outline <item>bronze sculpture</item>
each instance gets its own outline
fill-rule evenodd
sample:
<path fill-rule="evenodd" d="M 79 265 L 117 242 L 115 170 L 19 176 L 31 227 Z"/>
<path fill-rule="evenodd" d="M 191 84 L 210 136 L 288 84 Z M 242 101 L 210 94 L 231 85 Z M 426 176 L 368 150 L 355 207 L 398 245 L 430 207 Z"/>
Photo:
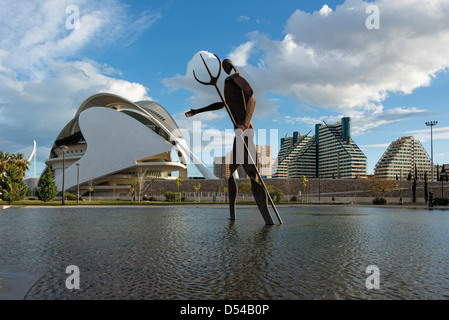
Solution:
<path fill-rule="evenodd" d="M 230 165 L 230 176 L 228 180 L 228 185 L 230 204 L 230 220 L 236 220 L 236 207 L 237 185 L 233 173 L 242 165 L 251 182 L 251 189 L 257 205 L 265 221 L 265 225 L 273 225 L 274 223 L 268 208 L 267 200 L 269 200 L 275 212 L 280 223 L 283 223 L 263 181 L 257 168 L 257 159 L 254 142 L 254 130 L 252 122 L 252 117 L 254 113 L 256 104 L 251 86 L 241 75 L 237 69 L 228 58 L 222 62 L 216 54 L 219 64 L 219 70 L 218 75 L 214 77 L 211 73 L 201 54 L 200 55 L 202 60 L 211 78 L 210 82 L 203 82 L 198 79 L 193 71 L 195 79 L 200 83 L 204 85 L 213 85 L 216 89 L 222 101 L 214 103 L 208 106 L 198 109 L 192 109 L 184 114 L 188 117 L 190 117 L 203 112 L 219 110 L 225 107 L 233 123 L 236 133 L 232 153 L 232 157 L 233 161 Z M 221 66 L 229 76 L 225 80 L 224 92 L 225 96 L 222 95 L 217 83 L 221 73 Z"/>

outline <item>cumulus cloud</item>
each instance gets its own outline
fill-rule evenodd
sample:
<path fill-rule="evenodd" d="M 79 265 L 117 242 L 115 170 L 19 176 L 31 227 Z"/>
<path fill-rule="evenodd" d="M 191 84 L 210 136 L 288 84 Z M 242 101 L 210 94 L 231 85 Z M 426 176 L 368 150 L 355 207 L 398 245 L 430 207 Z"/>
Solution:
<path fill-rule="evenodd" d="M 247 65 L 247 61 L 251 53 L 251 49 L 253 48 L 254 44 L 253 42 L 247 42 L 243 44 L 234 49 L 233 52 L 230 53 L 228 57 L 233 63 L 236 67 L 243 67 Z"/>
<path fill-rule="evenodd" d="M 115 93 L 133 101 L 152 99 L 148 95 L 148 89 L 141 84 L 122 80 L 120 71 L 92 60 L 79 58 L 84 50 L 94 48 L 101 50 L 113 42 L 121 39 L 128 43 L 134 41 L 136 36 L 159 19 L 159 14 L 146 12 L 137 17 L 127 16 L 127 9 L 119 2 L 114 0 L 98 1 L 75 0 L 17 1 L 5 0 L 0 14 L 0 84 L 0 145 L 3 149 L 16 152 L 37 140 L 40 147 L 51 145 L 62 125 L 71 119 L 79 106 L 89 95 L 101 92 Z M 80 8 L 79 29 L 67 28 L 66 20 L 70 17 L 66 10 L 69 5 L 74 5 Z M 129 25 L 134 26 L 130 36 Z M 48 155 L 39 154 L 42 160 Z"/>
<path fill-rule="evenodd" d="M 382 102 L 391 94 L 411 94 L 417 88 L 429 86 L 438 73 L 449 68 L 449 25 L 446 20 L 449 15 L 449 1 L 400 0 L 390 1 L 379 0 L 368 2 L 360 0 L 347 0 L 333 10 L 326 5 L 319 10 L 311 13 L 296 9 L 285 23 L 285 35 L 281 40 L 271 39 L 268 35 L 257 32 L 248 33 L 248 41 L 237 46 L 227 55 L 234 58 L 241 65 L 239 69 L 253 86 L 258 104 L 258 116 L 262 117 L 277 112 L 278 105 L 275 101 L 267 99 L 267 94 L 271 93 L 295 99 L 301 103 L 320 108 L 339 114 L 363 118 L 377 119 L 360 128 L 359 133 L 393 121 L 399 121 L 422 114 L 424 110 L 406 107 L 389 109 L 383 107 Z M 370 16 L 365 12 L 368 5 L 378 6 L 380 15 L 380 29 L 368 30 L 364 21 Z M 166 83 L 191 90 L 193 86 L 185 81 L 191 75 L 187 73 L 184 77 L 178 76 L 166 80 Z M 204 91 L 194 88 L 192 100 L 197 100 Z M 248 63 L 256 58 L 256 64 Z"/>
<path fill-rule="evenodd" d="M 323 16 L 325 16 L 329 15 L 332 11 L 332 9 L 327 5 L 323 5 L 323 7 L 319 10 L 319 14 Z"/>
<path fill-rule="evenodd" d="M 316 124 L 319 124 L 325 122 L 329 124 L 335 123 L 341 120 L 342 117 L 349 116 L 351 117 L 351 131 L 354 136 L 358 136 L 377 128 L 399 122 L 421 117 L 430 113 L 426 110 L 421 110 L 414 107 L 408 108 L 402 107 L 392 108 L 387 110 L 383 110 L 383 106 L 376 106 L 375 110 L 369 111 L 369 117 L 367 117 L 367 111 L 363 109 L 359 111 L 353 110 L 349 114 L 347 113 L 334 116 L 324 116 L 317 118 L 306 116 L 294 117 L 286 115 L 285 118 L 286 122 L 292 124 L 305 124 L 311 127 Z"/>
<path fill-rule="evenodd" d="M 389 92 L 412 93 L 417 87 L 428 86 L 437 72 L 449 67 L 449 59 L 445 53 L 449 48 L 449 25 L 445 22 L 449 12 L 449 3 L 442 3 L 436 8 L 422 1 L 376 1 L 371 3 L 379 7 L 382 24 L 380 30 L 368 30 L 365 25 L 367 3 L 360 0 L 348 0 L 331 14 L 307 13 L 297 9 L 287 22 L 286 29 L 287 35 L 279 42 L 271 41 L 267 51 L 265 62 L 268 67 L 268 71 L 277 75 L 275 91 L 294 94 L 300 100 L 315 106 L 338 109 L 347 108 L 358 108 L 368 103 L 380 103 L 386 98 Z"/>
<path fill-rule="evenodd" d="M 415 130 L 405 132 L 409 135 L 411 135 L 422 142 L 427 142 L 431 141 L 430 128 L 426 128 L 428 129 Z M 449 126 L 441 127 L 434 126 L 432 132 L 433 130 L 433 140 L 448 140 L 449 138 Z"/>

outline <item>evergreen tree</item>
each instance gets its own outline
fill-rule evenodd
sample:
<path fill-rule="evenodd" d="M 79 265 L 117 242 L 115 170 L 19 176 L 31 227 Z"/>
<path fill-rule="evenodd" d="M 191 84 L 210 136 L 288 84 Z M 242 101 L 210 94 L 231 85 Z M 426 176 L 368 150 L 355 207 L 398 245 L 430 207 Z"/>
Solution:
<path fill-rule="evenodd" d="M 20 168 L 15 165 L 9 165 L 5 171 L 5 178 L 2 184 L 2 196 L 3 200 L 7 201 L 11 204 L 15 201 L 24 199 L 26 193 L 28 189 L 27 185 L 23 180 L 22 174 Z"/>
<path fill-rule="evenodd" d="M 40 181 L 39 186 L 36 190 L 36 194 L 41 201 L 47 202 L 53 200 L 56 196 L 58 192 L 57 189 L 56 183 L 54 179 L 53 171 L 49 168 L 42 176 Z"/>
<path fill-rule="evenodd" d="M 424 198 L 426 204 L 428 201 L 428 187 L 427 176 L 427 172 L 425 172 L 424 175 Z"/>
<path fill-rule="evenodd" d="M 410 180 L 408 181 L 412 180 L 412 172 L 411 169 L 407 177 L 407 180 Z"/>
<path fill-rule="evenodd" d="M 412 202 L 415 203 L 416 203 L 416 196 L 417 180 L 417 169 L 415 164 L 415 173 L 413 178 L 412 193 Z"/>

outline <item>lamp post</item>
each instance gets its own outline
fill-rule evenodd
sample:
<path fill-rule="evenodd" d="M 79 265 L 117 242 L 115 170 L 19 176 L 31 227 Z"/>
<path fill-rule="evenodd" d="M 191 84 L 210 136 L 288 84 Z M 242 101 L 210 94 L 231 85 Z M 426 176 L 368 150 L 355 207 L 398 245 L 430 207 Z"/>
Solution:
<path fill-rule="evenodd" d="M 79 204 L 80 193 L 79 190 L 79 169 L 81 165 L 80 163 L 76 163 L 77 169 L 77 204 Z"/>
<path fill-rule="evenodd" d="M 62 205 L 65 205 L 65 152 L 69 149 L 67 146 L 63 145 L 59 147 L 62 151 L 63 155 L 63 168 L 62 185 Z"/>
<path fill-rule="evenodd" d="M 446 166 L 442 165 L 442 169 L 440 174 L 441 184 L 442 184 L 441 187 L 441 197 L 443 200 L 444 194 L 444 188 L 443 190 L 444 185 L 444 181 L 443 174 L 446 178 L 447 176 L 447 172 L 445 171 L 445 167 Z"/>
<path fill-rule="evenodd" d="M 432 183 L 434 180 L 434 172 L 433 155 L 433 126 L 434 126 L 438 124 L 438 121 L 431 121 L 424 123 L 427 125 L 425 126 L 430 126 L 431 130 L 431 165 Z"/>

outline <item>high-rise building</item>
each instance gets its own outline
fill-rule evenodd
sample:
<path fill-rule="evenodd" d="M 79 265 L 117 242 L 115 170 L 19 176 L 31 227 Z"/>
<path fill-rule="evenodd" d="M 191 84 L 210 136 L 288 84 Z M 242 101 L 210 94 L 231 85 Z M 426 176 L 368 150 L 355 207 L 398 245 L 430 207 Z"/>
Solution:
<path fill-rule="evenodd" d="M 344 117 L 341 121 L 335 124 L 331 125 L 325 123 L 315 125 L 315 135 L 313 136 L 309 133 L 306 135 L 302 135 L 298 132 L 294 133 L 293 137 L 288 137 L 281 139 L 281 145 L 278 159 L 276 172 L 274 176 L 280 178 L 299 178 L 303 176 L 310 178 L 318 177 L 325 178 L 339 178 L 343 179 L 362 178 L 366 178 L 367 170 L 367 158 L 351 138 L 350 131 L 350 117 Z"/>
<path fill-rule="evenodd" d="M 259 171 L 259 174 L 264 178 L 271 178 L 272 176 L 273 157 L 272 156 L 272 147 L 267 145 L 256 145 L 257 159 L 257 167 Z"/>
<path fill-rule="evenodd" d="M 277 164 L 275 166 L 275 177 L 280 178 L 286 178 L 295 176 L 304 172 L 304 170 L 309 170 L 307 176 L 315 176 L 315 150 L 312 145 L 312 163 L 309 162 L 303 166 L 299 165 L 289 165 L 294 161 L 295 163 L 304 160 L 304 155 L 310 155 L 310 152 L 304 152 L 310 150 L 310 143 L 313 139 L 310 133 L 303 135 L 299 132 L 294 132 L 292 137 L 286 137 L 281 139 L 281 145 L 277 160 Z M 301 167 L 301 170 L 297 170 Z"/>
<path fill-rule="evenodd" d="M 415 167 L 417 171 L 417 179 L 424 179 L 425 172 L 427 172 L 427 177 L 430 178 L 431 170 L 431 160 L 419 140 L 415 139 L 413 136 L 406 136 L 400 138 L 393 142 L 392 142 L 376 165 L 374 171 L 376 177 L 384 179 L 406 179 L 415 175 Z"/>
<path fill-rule="evenodd" d="M 264 178 L 271 178 L 272 176 L 273 157 L 272 156 L 272 147 L 267 145 L 256 145 L 257 160 L 257 166 L 260 175 Z M 229 165 L 232 159 L 231 160 L 232 151 L 226 153 L 226 156 L 214 157 L 214 175 L 221 179 L 225 179 L 229 178 L 230 174 L 230 170 Z M 237 173 L 239 178 L 247 178 L 246 172 L 244 170 L 243 166 L 238 166 Z"/>
<path fill-rule="evenodd" d="M 222 179 L 228 179 L 230 175 L 230 163 L 232 162 L 231 155 L 232 157 L 232 153 L 231 151 L 226 153 L 226 156 L 216 157 L 214 157 L 214 174 L 217 178 Z M 246 172 L 244 170 L 243 166 L 239 166 L 239 167 L 236 171 L 239 178 L 247 178 Z"/>

